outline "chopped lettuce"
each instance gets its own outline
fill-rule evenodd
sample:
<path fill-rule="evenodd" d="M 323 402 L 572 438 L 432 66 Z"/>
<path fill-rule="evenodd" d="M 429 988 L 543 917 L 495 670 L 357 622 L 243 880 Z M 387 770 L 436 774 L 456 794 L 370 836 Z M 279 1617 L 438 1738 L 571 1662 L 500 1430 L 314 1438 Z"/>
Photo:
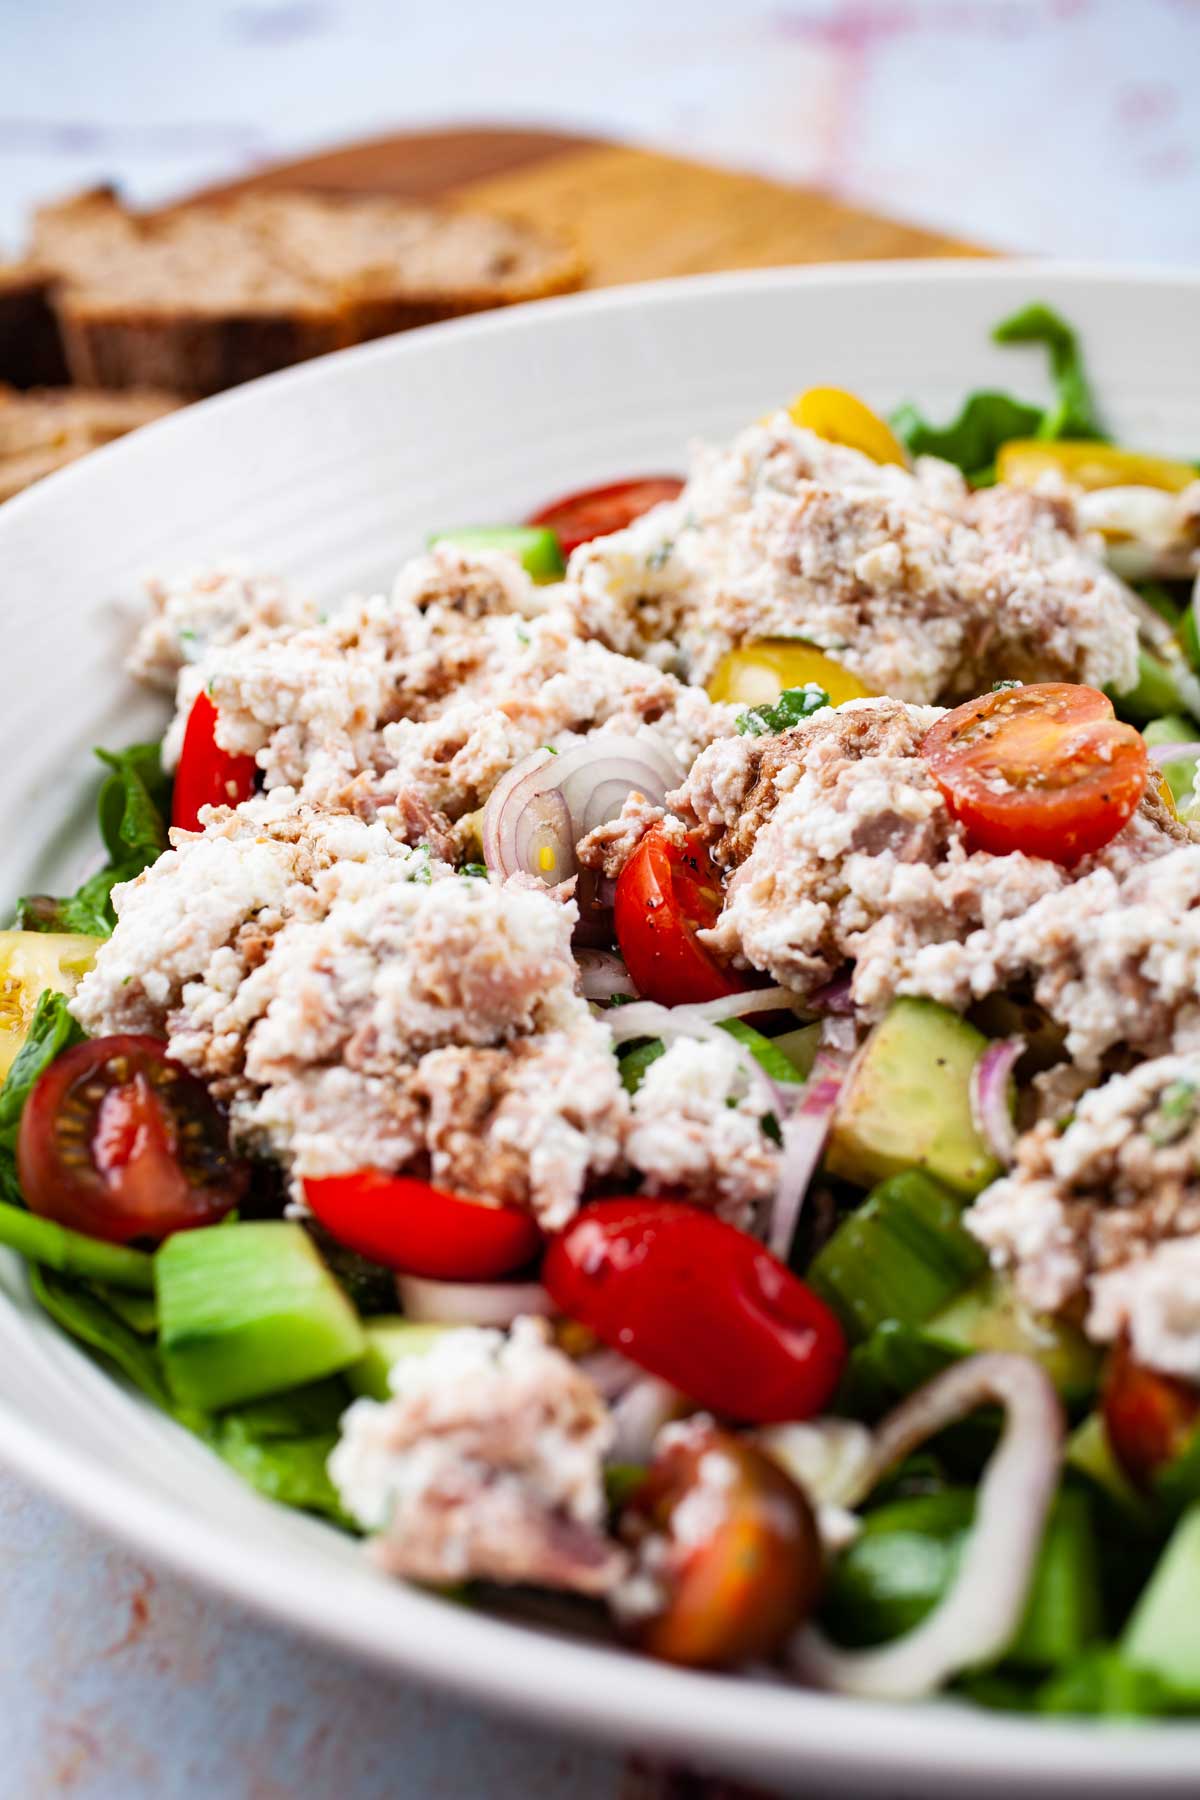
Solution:
<path fill-rule="evenodd" d="M 110 897 L 113 886 L 133 879 L 166 849 L 170 804 L 170 782 L 162 767 L 159 744 L 136 744 L 121 752 L 95 751 L 109 770 L 98 795 L 99 830 L 110 860 L 70 896 L 56 898 L 40 895 L 23 897 L 18 906 L 18 924 L 25 929 L 110 936 L 116 920 Z"/>
<path fill-rule="evenodd" d="M 915 404 L 906 401 L 891 417 L 891 426 L 912 455 L 932 455 L 955 464 L 976 486 L 994 481 L 994 462 L 1001 445 L 1014 439 L 1103 439 L 1106 435 L 1097 413 L 1076 333 L 1059 315 L 1042 303 L 1033 303 L 996 325 L 992 335 L 999 344 L 1043 344 L 1048 352 L 1056 399 L 1046 409 L 994 390 L 981 390 L 967 397 L 956 419 L 941 427 L 931 424 Z"/>

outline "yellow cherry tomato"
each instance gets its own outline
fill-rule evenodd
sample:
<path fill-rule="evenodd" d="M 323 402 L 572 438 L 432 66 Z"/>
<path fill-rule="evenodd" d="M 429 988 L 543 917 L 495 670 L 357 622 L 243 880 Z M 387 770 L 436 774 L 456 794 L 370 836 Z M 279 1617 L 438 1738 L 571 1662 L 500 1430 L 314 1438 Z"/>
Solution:
<path fill-rule="evenodd" d="M 706 686 L 710 699 L 750 706 L 774 703 L 785 689 L 800 687 L 812 682 L 824 689 L 835 706 L 851 699 L 870 697 L 871 690 L 832 657 L 812 644 L 797 640 L 754 640 L 729 651 L 720 661 Z"/>
<path fill-rule="evenodd" d="M 102 939 L 86 935 L 14 930 L 0 932 L 0 1080 L 6 1075 L 24 1041 L 40 994 L 47 988 L 70 996 L 93 962 Z"/>
<path fill-rule="evenodd" d="M 907 466 L 908 456 L 886 422 L 850 392 L 831 387 L 816 387 L 807 390 L 793 401 L 788 410 L 793 422 L 830 442 L 860 451 L 877 463 Z"/>
<path fill-rule="evenodd" d="M 1073 484 L 1088 491 L 1114 487 L 1139 486 L 1179 493 L 1200 478 L 1196 467 L 1156 456 L 1091 442 L 1043 442 L 1039 440 L 1012 440 L 999 450 L 996 466 L 999 481 L 1025 487 L 1034 486 L 1043 475 L 1054 471 Z"/>

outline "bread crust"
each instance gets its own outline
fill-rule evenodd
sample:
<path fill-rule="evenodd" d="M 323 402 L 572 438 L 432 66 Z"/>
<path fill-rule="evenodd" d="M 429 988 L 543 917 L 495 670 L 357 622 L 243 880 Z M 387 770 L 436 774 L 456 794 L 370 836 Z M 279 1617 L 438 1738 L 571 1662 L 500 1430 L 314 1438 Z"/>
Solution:
<path fill-rule="evenodd" d="M 379 197 L 273 194 L 139 215 L 126 211 L 111 191 L 101 189 L 41 210 L 35 225 L 34 249 L 53 270 L 51 292 L 71 381 L 93 388 L 168 388 L 188 398 L 202 397 L 338 348 L 456 316 L 570 291 L 582 284 L 584 268 L 572 245 L 519 222 L 425 207 Z"/>
<path fill-rule="evenodd" d="M 29 264 L 0 267 L 0 381 L 19 388 L 53 385 L 66 381 L 67 371 L 57 320 L 51 302 L 49 276 Z"/>

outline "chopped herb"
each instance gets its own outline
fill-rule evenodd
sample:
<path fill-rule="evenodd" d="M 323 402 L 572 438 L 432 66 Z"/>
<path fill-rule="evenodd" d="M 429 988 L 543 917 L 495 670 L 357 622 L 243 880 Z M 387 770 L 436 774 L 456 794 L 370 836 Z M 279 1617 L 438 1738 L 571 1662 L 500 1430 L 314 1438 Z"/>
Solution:
<path fill-rule="evenodd" d="M 830 704 L 828 693 L 813 682 L 803 686 L 784 690 L 775 705 L 750 708 L 736 719 L 736 729 L 741 735 L 758 736 L 781 732 L 793 727 Z"/>
<path fill-rule="evenodd" d="M 1164 1091 L 1147 1132 L 1152 1143 L 1161 1147 L 1176 1141 L 1187 1132 L 1195 1120 L 1200 1092 L 1194 1082 L 1179 1080 L 1170 1084 Z"/>
<path fill-rule="evenodd" d="M 490 873 L 485 863 L 470 862 L 461 866 L 458 872 L 463 877 L 482 879 L 487 879 Z"/>
<path fill-rule="evenodd" d="M 410 865 L 407 880 L 429 886 L 432 882 L 431 854 L 429 845 L 423 841 L 414 848 L 413 859 L 415 867 Z"/>
<path fill-rule="evenodd" d="M 660 571 L 669 559 L 674 549 L 674 539 L 666 539 L 646 556 L 646 564 L 648 571 Z"/>
<path fill-rule="evenodd" d="M 557 755 L 559 752 L 554 746 L 547 744 L 540 747 L 551 755 Z"/>
<path fill-rule="evenodd" d="M 1020 681 L 1015 679 L 1005 679 L 993 683 L 991 691 L 996 693 L 1019 688 L 1024 684 Z"/>
<path fill-rule="evenodd" d="M 531 641 L 529 633 L 522 627 L 517 627 L 515 635 L 519 644 L 523 647 L 528 647 Z"/>

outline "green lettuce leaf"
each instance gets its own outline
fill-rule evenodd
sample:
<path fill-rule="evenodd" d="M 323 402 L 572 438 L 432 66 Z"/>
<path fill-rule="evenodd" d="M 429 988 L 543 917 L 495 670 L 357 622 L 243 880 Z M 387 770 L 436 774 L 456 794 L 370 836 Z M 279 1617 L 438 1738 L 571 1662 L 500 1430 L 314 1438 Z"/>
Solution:
<path fill-rule="evenodd" d="M 955 464 L 977 487 L 995 480 L 994 463 L 1001 446 L 1014 439 L 1103 439 L 1106 435 L 1093 398 L 1077 336 L 1069 324 L 1043 303 L 1033 303 L 997 324 L 992 336 L 1000 344 L 1043 344 L 1047 349 L 1056 399 L 1047 409 L 994 390 L 980 390 L 967 397 L 957 417 L 944 426 L 934 426 L 913 403 L 906 402 L 891 416 L 891 426 L 912 455 L 933 455 Z"/>
<path fill-rule="evenodd" d="M 98 758 L 109 770 L 98 795 L 99 829 L 110 861 L 69 896 L 57 898 L 40 895 L 23 897 L 18 906 L 18 924 L 25 929 L 109 936 L 116 922 L 110 894 L 113 886 L 132 879 L 167 849 L 171 783 L 162 768 L 159 744 L 136 744 L 121 752 L 95 751 Z"/>

